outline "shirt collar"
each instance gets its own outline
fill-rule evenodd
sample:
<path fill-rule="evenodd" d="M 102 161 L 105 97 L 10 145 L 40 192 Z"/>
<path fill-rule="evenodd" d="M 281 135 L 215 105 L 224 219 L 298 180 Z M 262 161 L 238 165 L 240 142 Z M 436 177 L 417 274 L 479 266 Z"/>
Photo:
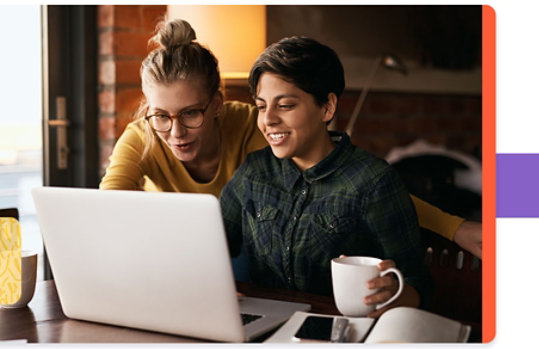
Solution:
<path fill-rule="evenodd" d="M 315 181 L 323 178 L 329 175 L 339 168 L 346 161 L 347 155 L 351 151 L 352 145 L 349 137 L 346 133 L 334 131 L 329 131 L 331 139 L 336 144 L 336 148 L 326 157 L 314 166 L 304 171 L 303 173 L 299 170 L 291 159 L 282 159 L 282 172 L 286 189 L 290 192 L 301 175 L 305 181 L 310 184 Z"/>

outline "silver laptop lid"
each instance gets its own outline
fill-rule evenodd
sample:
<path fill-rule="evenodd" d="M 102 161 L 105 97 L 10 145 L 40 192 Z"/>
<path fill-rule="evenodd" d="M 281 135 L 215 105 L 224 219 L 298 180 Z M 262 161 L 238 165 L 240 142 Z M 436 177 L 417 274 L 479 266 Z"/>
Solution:
<path fill-rule="evenodd" d="M 67 317 L 221 341 L 242 342 L 245 337 L 241 321 L 219 203 L 216 198 L 208 194 L 153 193 L 128 191 L 102 191 L 91 189 L 59 188 L 45 187 L 32 190 L 45 247 L 48 253 L 63 310 Z"/>

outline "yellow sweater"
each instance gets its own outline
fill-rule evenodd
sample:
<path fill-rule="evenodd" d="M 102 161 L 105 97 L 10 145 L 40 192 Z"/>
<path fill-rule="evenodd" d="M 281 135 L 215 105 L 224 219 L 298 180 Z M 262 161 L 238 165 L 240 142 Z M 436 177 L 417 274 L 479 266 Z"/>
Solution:
<path fill-rule="evenodd" d="M 128 125 L 116 144 L 110 159 L 110 163 L 100 184 L 100 189 L 141 190 L 172 192 L 210 193 L 218 197 L 222 189 L 243 161 L 248 153 L 266 147 L 267 143 L 257 127 L 256 122 L 257 111 L 253 105 L 237 102 L 225 102 L 218 121 L 221 132 L 222 149 L 220 162 L 216 175 L 213 180 L 207 183 L 199 183 L 192 178 L 180 160 L 177 159 L 165 143 L 158 136 L 154 137 L 154 145 L 152 151 L 142 160 L 142 155 L 146 139 L 144 128 L 144 118 L 134 121 Z M 459 217 L 450 215 L 412 195 L 413 200 L 418 216 L 420 226 L 424 227 L 452 240 L 455 232 L 464 220 Z"/>

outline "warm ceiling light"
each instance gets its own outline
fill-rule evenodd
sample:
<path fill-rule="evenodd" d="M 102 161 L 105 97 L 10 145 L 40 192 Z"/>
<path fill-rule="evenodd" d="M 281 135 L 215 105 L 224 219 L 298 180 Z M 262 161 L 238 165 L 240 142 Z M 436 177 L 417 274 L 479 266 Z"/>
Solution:
<path fill-rule="evenodd" d="M 258 56 L 266 47 L 266 5 L 168 5 L 168 18 L 181 18 L 188 21 L 195 30 L 198 42 L 208 47 L 218 59 L 222 79 L 230 79 L 247 78 L 251 67 Z"/>

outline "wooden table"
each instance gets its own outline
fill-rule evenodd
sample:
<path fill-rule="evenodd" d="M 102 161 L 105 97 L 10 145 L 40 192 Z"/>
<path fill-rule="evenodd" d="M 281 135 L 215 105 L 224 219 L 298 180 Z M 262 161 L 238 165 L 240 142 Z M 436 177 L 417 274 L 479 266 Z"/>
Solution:
<path fill-rule="evenodd" d="M 28 307 L 16 309 L 6 309 L 0 308 L 0 340 L 16 340 L 25 339 L 30 343 L 190 343 L 201 342 L 196 339 L 122 327 L 69 319 L 63 313 L 58 297 L 54 281 L 43 281 L 37 283 L 35 295 Z M 297 291 L 277 289 L 270 289 L 247 283 L 237 283 L 238 290 L 248 296 L 306 303 L 311 304 L 311 312 L 324 314 L 339 315 L 332 297 L 316 295 Z M 480 324 L 468 324 L 472 326 L 471 342 L 481 342 L 481 331 Z"/>
<path fill-rule="evenodd" d="M 54 281 L 44 281 L 37 284 L 34 297 L 27 307 L 16 309 L 6 309 L 0 308 L 0 340 L 10 340 L 25 339 L 30 343 L 157 343 L 200 342 L 196 339 L 122 327 L 69 319 L 63 313 L 58 297 Z M 273 290 L 245 283 L 238 283 L 238 290 L 246 295 L 250 296 L 308 303 L 312 305 L 312 311 L 327 314 L 338 314 L 332 297 L 307 294 L 302 292 L 286 290 Z"/>

